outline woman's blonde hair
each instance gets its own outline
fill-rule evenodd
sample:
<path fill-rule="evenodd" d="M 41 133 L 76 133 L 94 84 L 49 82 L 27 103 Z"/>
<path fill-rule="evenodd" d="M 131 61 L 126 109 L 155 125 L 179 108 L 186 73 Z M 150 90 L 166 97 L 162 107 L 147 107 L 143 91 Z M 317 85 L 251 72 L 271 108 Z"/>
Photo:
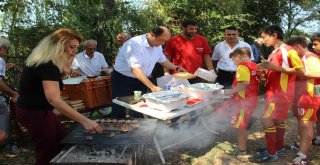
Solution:
<path fill-rule="evenodd" d="M 35 67 L 48 62 L 51 61 L 61 70 L 66 65 L 68 61 L 68 57 L 65 53 L 65 48 L 70 40 L 77 39 L 81 44 L 82 40 L 82 36 L 81 36 L 72 30 L 68 29 L 58 29 L 40 41 L 38 45 L 33 50 L 29 57 L 27 58 L 26 62 L 26 66 L 29 67 Z"/>

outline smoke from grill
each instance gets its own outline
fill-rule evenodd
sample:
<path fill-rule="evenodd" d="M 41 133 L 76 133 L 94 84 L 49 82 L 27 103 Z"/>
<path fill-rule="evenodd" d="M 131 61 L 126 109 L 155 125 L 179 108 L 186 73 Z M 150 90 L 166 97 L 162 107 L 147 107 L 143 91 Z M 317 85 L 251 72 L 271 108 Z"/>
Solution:
<path fill-rule="evenodd" d="M 184 119 L 189 117 L 183 117 L 177 120 L 174 124 L 170 125 L 164 124 L 159 124 L 156 130 L 156 135 L 160 145 L 163 150 L 173 147 L 176 148 L 200 148 L 205 147 L 211 144 L 215 140 L 218 135 L 224 131 L 229 128 L 229 123 L 230 119 L 226 116 L 224 111 L 220 111 L 212 112 L 213 107 L 208 107 L 201 110 L 197 110 L 196 114 L 191 114 L 189 119 Z"/>

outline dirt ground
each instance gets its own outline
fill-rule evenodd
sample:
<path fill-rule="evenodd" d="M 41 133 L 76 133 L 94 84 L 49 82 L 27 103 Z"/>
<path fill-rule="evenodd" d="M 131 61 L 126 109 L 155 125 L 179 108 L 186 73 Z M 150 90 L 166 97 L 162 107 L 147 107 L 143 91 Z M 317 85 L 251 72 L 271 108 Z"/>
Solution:
<path fill-rule="evenodd" d="M 218 136 L 216 136 L 215 140 L 207 146 L 199 148 L 182 148 L 184 149 L 173 148 L 163 151 L 166 162 L 167 165 L 232 165 L 236 164 L 247 165 L 252 165 L 256 163 L 250 162 L 250 158 L 255 154 L 256 149 L 265 147 L 264 133 L 259 119 L 258 119 L 249 130 L 249 135 L 248 148 L 249 154 L 245 156 L 239 157 L 232 156 L 225 154 L 225 150 L 229 149 L 232 145 L 236 145 L 237 140 L 236 135 L 234 130 L 228 130 L 222 133 Z M 27 141 L 27 145 L 20 147 L 16 154 L 11 154 L 2 148 L 0 151 L 0 165 L 25 165 L 34 164 L 35 158 L 33 147 L 25 132 L 24 136 Z M 287 129 L 285 139 L 286 144 L 291 144 L 296 141 L 297 129 L 297 121 L 290 113 L 289 118 L 286 122 Z M 312 146 L 308 155 L 309 163 L 313 165 L 320 165 L 320 146 Z M 296 154 L 295 151 L 288 151 L 285 156 L 276 162 L 268 163 L 262 163 L 266 165 L 283 165 L 290 164 Z M 153 148 L 148 154 L 149 163 L 139 163 L 142 164 L 161 164 L 160 160 L 155 150 Z M 261 110 L 257 110 L 254 115 L 259 118 L 261 114 Z M 260 98 L 259 105 L 263 104 Z M 185 142 L 189 144 L 193 142 Z M 205 136 L 212 136 L 209 134 Z"/>

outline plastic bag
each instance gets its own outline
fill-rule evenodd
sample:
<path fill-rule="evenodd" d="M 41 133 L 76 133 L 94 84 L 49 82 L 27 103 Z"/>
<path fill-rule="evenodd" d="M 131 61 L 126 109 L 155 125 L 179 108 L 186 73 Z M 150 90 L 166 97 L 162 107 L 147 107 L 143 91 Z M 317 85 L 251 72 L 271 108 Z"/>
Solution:
<path fill-rule="evenodd" d="M 170 85 L 171 87 L 175 87 L 181 85 L 190 85 L 189 81 L 185 79 L 181 79 L 177 78 L 170 74 L 165 74 L 164 76 L 157 78 L 157 86 L 161 87 L 161 88 L 165 89 L 165 85 Z"/>

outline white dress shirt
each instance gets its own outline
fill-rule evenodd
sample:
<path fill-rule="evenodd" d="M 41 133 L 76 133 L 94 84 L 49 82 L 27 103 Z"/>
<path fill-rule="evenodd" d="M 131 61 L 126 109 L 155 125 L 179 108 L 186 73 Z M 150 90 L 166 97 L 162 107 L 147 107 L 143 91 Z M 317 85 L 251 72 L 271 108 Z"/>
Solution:
<path fill-rule="evenodd" d="M 215 46 L 214 51 L 212 55 L 212 59 L 215 61 L 218 61 L 217 65 L 218 69 L 220 69 L 226 71 L 236 71 L 237 67 L 229 56 L 231 52 L 233 52 L 235 49 L 245 47 L 249 48 L 251 53 L 251 60 L 255 59 L 254 58 L 252 52 L 251 47 L 248 43 L 241 41 L 239 41 L 237 45 L 236 45 L 232 48 L 225 42 L 227 41 L 223 41 L 221 42 Z"/>
<path fill-rule="evenodd" d="M 152 47 L 149 44 L 147 40 L 146 34 L 138 36 L 132 38 L 125 42 L 123 46 L 121 47 L 119 52 L 116 58 L 115 63 L 114 69 L 118 72 L 124 75 L 129 77 L 136 78 L 136 76 L 132 73 L 131 68 L 136 67 L 140 68 L 144 74 L 148 77 L 150 76 L 157 62 L 161 63 L 166 61 L 167 60 L 162 50 L 162 46 Z"/>
<path fill-rule="evenodd" d="M 81 75 L 84 75 L 88 77 L 100 76 L 101 70 L 101 69 L 105 69 L 108 68 L 108 64 L 107 64 L 104 56 L 100 53 L 95 51 L 93 56 L 94 57 L 90 59 L 87 54 L 84 51 L 76 55 L 72 63 L 72 69 L 78 70 Z"/>

